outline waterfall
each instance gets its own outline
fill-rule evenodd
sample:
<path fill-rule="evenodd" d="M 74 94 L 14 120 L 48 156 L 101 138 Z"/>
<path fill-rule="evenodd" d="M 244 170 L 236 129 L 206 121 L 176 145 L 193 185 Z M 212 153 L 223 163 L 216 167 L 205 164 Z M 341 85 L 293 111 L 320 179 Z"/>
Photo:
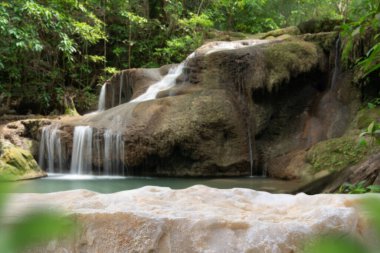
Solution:
<path fill-rule="evenodd" d="M 341 50 L 340 52 L 341 42 L 340 35 L 339 35 L 336 41 L 335 48 L 335 64 L 333 74 L 331 81 L 331 88 L 329 88 L 333 91 L 336 91 L 337 87 L 338 75 L 339 77 L 340 72 L 340 68 Z"/>
<path fill-rule="evenodd" d="M 104 111 L 106 108 L 106 84 L 107 83 L 103 84 L 101 90 L 98 103 L 98 111 Z"/>
<path fill-rule="evenodd" d="M 59 133 L 59 125 L 52 125 L 43 127 L 42 131 L 40 144 L 39 151 L 39 164 L 41 168 L 45 169 L 48 173 L 58 172 L 62 172 L 65 168 L 65 160 L 64 150 L 62 147 L 61 139 Z"/>
<path fill-rule="evenodd" d="M 122 72 L 120 73 L 119 88 L 119 105 L 122 104 L 122 95 L 124 84 L 123 80 L 124 72 Z"/>
<path fill-rule="evenodd" d="M 107 175 L 115 175 L 115 174 L 119 175 L 124 174 L 124 142 L 121 133 L 114 133 L 111 129 L 106 129 L 103 136 L 104 138 L 104 150 L 103 169 L 104 169 L 103 173 Z"/>
<path fill-rule="evenodd" d="M 140 102 L 155 99 L 157 94 L 161 91 L 166 90 L 171 88 L 176 85 L 176 80 L 182 73 L 183 69 L 185 65 L 185 62 L 182 62 L 182 63 L 175 67 L 170 69 L 167 75 L 166 75 L 159 81 L 153 84 L 147 89 L 145 93 L 134 99 L 129 102 Z"/>
<path fill-rule="evenodd" d="M 166 90 L 171 88 L 176 85 L 176 80 L 182 73 L 184 68 L 189 60 L 199 54 L 203 54 L 208 55 L 219 51 L 228 50 L 238 49 L 246 47 L 253 46 L 260 44 L 267 43 L 267 40 L 260 40 L 252 39 L 254 40 L 234 41 L 227 42 L 221 41 L 217 41 L 206 44 L 199 48 L 194 52 L 189 55 L 184 61 L 177 66 L 170 69 L 168 73 L 159 81 L 149 86 L 149 87 L 143 94 L 128 102 L 141 102 L 149 100 L 155 99 L 157 95 L 160 91 Z M 112 98 L 111 103 L 112 107 L 119 105 L 123 103 L 123 92 L 126 89 L 124 80 L 126 76 L 124 72 L 120 72 L 119 81 L 119 93 L 117 97 L 117 90 L 112 88 Z M 101 89 L 98 105 L 98 111 L 104 111 L 106 107 L 106 84 L 104 84 Z"/>
<path fill-rule="evenodd" d="M 92 135 L 93 131 L 91 127 L 87 126 L 76 126 L 74 130 L 73 143 L 72 156 L 70 170 L 71 174 L 91 174 L 92 170 Z"/>
<path fill-rule="evenodd" d="M 88 126 L 76 126 L 74 130 L 71 160 L 70 167 L 70 172 L 77 174 L 92 174 L 93 154 L 96 156 L 95 166 L 99 166 L 99 174 L 102 170 L 106 175 L 124 174 L 125 165 L 124 156 L 124 141 L 122 133 L 109 129 L 105 129 L 103 134 L 103 138 L 99 137 L 93 142 L 93 129 Z M 183 72 L 183 70 L 189 60 L 199 54 L 209 54 L 223 50 L 231 50 L 251 46 L 266 42 L 257 40 L 251 40 L 249 41 L 223 42 L 213 42 L 202 47 L 188 56 L 186 60 L 169 70 L 167 74 L 158 81 L 150 86 L 144 93 L 130 102 L 137 103 L 149 100 L 155 99 L 158 93 L 171 88 L 175 86 L 178 78 Z M 41 138 L 39 160 L 41 167 L 46 168 L 48 172 L 63 172 L 67 167 L 61 140 L 58 126 L 50 126 L 43 129 Z M 108 82 L 102 85 L 99 97 L 98 108 L 96 114 L 106 110 L 107 105 L 116 106 L 122 104 L 124 99 L 123 92 L 127 98 L 128 83 L 123 82 L 130 77 L 121 71 L 118 81 L 119 85 L 118 89 L 112 87 L 112 94 L 107 94 Z M 248 128 L 248 135 L 250 152 L 251 176 L 253 173 L 254 159 L 253 155 L 254 151 L 254 144 L 251 139 L 251 130 Z M 107 102 L 107 98 L 113 99 Z M 103 130 L 99 130 L 101 134 Z"/>

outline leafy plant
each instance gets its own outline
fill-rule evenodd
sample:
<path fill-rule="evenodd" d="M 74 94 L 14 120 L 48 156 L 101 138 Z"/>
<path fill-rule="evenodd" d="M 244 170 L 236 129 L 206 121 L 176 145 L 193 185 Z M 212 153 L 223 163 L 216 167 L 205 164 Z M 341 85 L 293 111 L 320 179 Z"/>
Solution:
<path fill-rule="evenodd" d="M 344 40 L 344 45 L 342 57 L 345 62 L 355 66 L 360 80 L 368 76 L 374 72 L 380 70 L 380 43 L 379 39 L 380 35 L 379 31 L 380 27 L 380 3 L 376 0 L 354 0 L 350 7 L 350 18 L 354 21 L 343 24 L 342 27 L 342 33 Z"/>
<path fill-rule="evenodd" d="M 377 141 L 379 142 L 380 132 L 380 124 L 375 121 L 372 121 L 368 127 L 366 128 L 368 129 L 363 130 L 361 134 L 359 135 L 360 141 L 359 141 L 361 145 L 367 145 L 367 141 L 364 137 L 368 136 L 369 138 L 369 144 L 372 145 Z"/>
<path fill-rule="evenodd" d="M 60 213 L 44 209 L 34 209 L 27 212 L 16 221 L 7 221 L 0 219 L 1 226 L 0 227 L 0 252 L 5 253 L 20 253 L 40 244 L 56 238 L 69 235 L 74 232 L 76 227 L 72 220 L 65 217 Z M 4 217 L 7 201 L 11 187 L 10 183 L 7 181 L 11 178 L 4 178 L 3 176 L 0 180 L 0 218 Z"/>
<path fill-rule="evenodd" d="M 373 193 L 380 193 L 380 185 L 374 185 L 366 186 L 366 181 L 362 181 L 355 184 L 345 183 L 339 188 L 338 193 L 360 194 L 370 192 Z"/>

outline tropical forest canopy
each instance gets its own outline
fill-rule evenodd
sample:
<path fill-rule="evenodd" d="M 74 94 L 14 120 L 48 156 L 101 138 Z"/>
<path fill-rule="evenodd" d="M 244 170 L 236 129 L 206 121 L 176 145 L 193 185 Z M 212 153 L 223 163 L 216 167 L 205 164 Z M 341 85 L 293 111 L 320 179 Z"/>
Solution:
<path fill-rule="evenodd" d="M 23 104 L 24 113 L 30 112 L 47 114 L 53 111 L 63 112 L 67 96 L 75 100 L 77 108 L 82 112 L 90 109 L 95 104 L 99 85 L 112 75 L 122 69 L 140 67 L 156 67 L 164 64 L 182 61 L 187 55 L 202 44 L 205 40 L 228 34 L 258 33 L 298 24 L 310 19 L 327 19 L 342 20 L 341 30 L 346 39 L 345 50 L 343 56 L 351 66 L 358 65 L 364 76 L 375 72 L 379 67 L 380 46 L 377 38 L 380 15 L 379 0 L 190 0 L 44 0 L 1 0 L 0 8 L 0 102 L 11 107 L 12 103 Z M 355 51 L 355 45 L 368 36 L 372 39 L 366 52 Z"/>

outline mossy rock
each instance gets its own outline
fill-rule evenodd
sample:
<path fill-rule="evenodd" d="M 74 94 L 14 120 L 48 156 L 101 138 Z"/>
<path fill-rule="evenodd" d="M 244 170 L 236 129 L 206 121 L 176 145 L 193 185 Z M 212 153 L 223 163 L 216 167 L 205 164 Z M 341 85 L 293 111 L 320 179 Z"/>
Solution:
<path fill-rule="evenodd" d="M 336 19 L 312 19 L 298 25 L 299 30 L 303 33 L 316 33 L 334 31 L 338 30 L 340 25 L 342 24 L 342 20 Z"/>
<path fill-rule="evenodd" d="M 36 178 L 46 176 L 46 173 L 41 170 L 31 153 L 27 150 L 17 147 L 10 143 L 5 141 L 0 141 L 0 176 L 4 176 L 9 177 L 16 180 L 25 179 Z"/>
<path fill-rule="evenodd" d="M 339 32 L 321 32 L 321 33 L 305 34 L 299 35 L 298 37 L 306 41 L 308 41 L 316 43 L 325 51 L 328 52 L 335 47 Z"/>
<path fill-rule="evenodd" d="M 294 26 L 289 26 L 291 27 L 288 27 L 271 31 L 263 34 L 261 34 L 260 39 L 267 39 L 270 37 L 278 37 L 284 35 L 299 35 L 300 33 L 300 31 L 298 27 Z"/>
<path fill-rule="evenodd" d="M 369 155 L 379 150 L 379 146 L 361 145 L 358 140 L 359 133 L 355 131 L 350 134 L 343 136 L 339 138 L 330 139 L 325 141 L 320 142 L 313 146 L 307 153 L 306 158 L 307 162 L 311 165 L 311 173 L 314 174 L 325 170 L 331 172 L 336 172 L 348 167 L 356 164 L 360 162 L 364 159 Z"/>
<path fill-rule="evenodd" d="M 377 108 L 371 108 L 373 109 L 366 108 L 359 111 L 354 121 L 353 126 L 354 128 L 361 129 L 366 129 L 373 121 L 380 122 L 380 107 L 375 107 Z"/>
<path fill-rule="evenodd" d="M 293 38 L 281 43 L 277 42 L 271 43 L 263 46 L 263 50 L 267 64 L 266 70 L 269 70 L 269 77 L 267 81 L 266 87 L 268 91 L 272 91 L 280 84 L 288 82 L 291 78 L 301 73 L 305 73 L 310 71 L 317 66 L 319 66 L 319 62 L 323 62 L 320 58 L 324 56 L 321 49 L 313 43 L 307 42 Z"/>
<path fill-rule="evenodd" d="M 205 38 L 207 42 L 214 41 L 232 41 L 246 39 L 252 35 L 239 32 L 233 32 L 214 30 L 210 30 L 210 31 L 206 33 L 206 38 Z"/>

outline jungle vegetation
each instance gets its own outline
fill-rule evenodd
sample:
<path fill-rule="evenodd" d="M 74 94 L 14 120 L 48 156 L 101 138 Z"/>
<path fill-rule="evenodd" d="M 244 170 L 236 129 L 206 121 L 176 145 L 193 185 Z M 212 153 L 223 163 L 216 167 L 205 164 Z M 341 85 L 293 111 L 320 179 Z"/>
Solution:
<path fill-rule="evenodd" d="M 156 67 L 164 64 L 182 61 L 188 54 L 209 38 L 230 33 L 257 33 L 298 24 L 311 18 L 318 19 L 337 19 L 342 20 L 341 30 L 346 42 L 343 55 L 349 67 L 356 67 L 363 78 L 376 72 L 379 68 L 380 49 L 378 28 L 380 15 L 378 0 L 220 0 L 1 0 L 0 6 L 0 102 L 5 109 L 17 108 L 17 113 L 39 113 L 46 114 L 63 112 L 68 101 L 73 100 L 79 112 L 87 111 L 96 104 L 96 96 L 102 83 L 113 74 L 122 69 L 140 67 Z"/>

